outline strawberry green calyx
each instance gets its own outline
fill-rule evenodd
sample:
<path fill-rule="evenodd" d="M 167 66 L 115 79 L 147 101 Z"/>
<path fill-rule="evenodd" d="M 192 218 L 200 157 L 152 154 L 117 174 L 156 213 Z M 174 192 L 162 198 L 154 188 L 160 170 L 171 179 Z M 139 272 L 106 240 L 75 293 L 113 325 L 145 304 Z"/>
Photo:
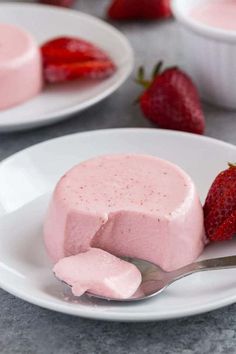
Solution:
<path fill-rule="evenodd" d="M 142 86 L 146 89 L 150 87 L 150 86 L 154 80 L 161 72 L 161 70 L 163 66 L 163 61 L 159 61 L 155 66 L 152 73 L 151 78 L 150 80 L 146 80 L 145 75 L 145 70 L 143 66 L 140 66 L 137 73 L 136 83 L 140 84 Z"/>
<path fill-rule="evenodd" d="M 161 73 L 161 70 L 163 66 L 163 61 L 159 61 L 154 68 L 152 74 L 152 79 L 153 81 L 156 77 L 157 76 Z"/>
<path fill-rule="evenodd" d="M 137 73 L 137 77 L 135 81 L 146 89 L 150 86 L 151 82 L 145 79 L 145 70 L 143 66 L 142 66 L 140 67 L 139 68 Z"/>
<path fill-rule="evenodd" d="M 139 70 L 136 82 L 144 87 L 143 91 L 136 102 L 138 102 L 145 117 L 157 125 L 161 128 L 186 131 L 197 134 L 204 134 L 205 120 L 201 106 L 198 91 L 190 77 L 182 70 L 175 66 L 162 69 L 162 62 L 159 62 L 153 71 L 150 79 L 145 77 L 145 72 L 143 66 Z"/>
<path fill-rule="evenodd" d="M 228 163 L 229 168 L 236 168 L 236 163 Z"/>

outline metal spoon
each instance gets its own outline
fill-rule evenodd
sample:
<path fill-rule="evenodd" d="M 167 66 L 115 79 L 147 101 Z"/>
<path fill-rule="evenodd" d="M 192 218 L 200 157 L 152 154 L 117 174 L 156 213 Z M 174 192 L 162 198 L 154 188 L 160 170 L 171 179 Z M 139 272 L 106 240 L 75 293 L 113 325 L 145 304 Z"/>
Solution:
<path fill-rule="evenodd" d="M 226 257 L 204 260 L 190 264 L 171 272 L 167 272 L 162 269 L 158 266 L 150 262 L 138 259 L 132 258 L 124 258 L 138 267 L 142 274 L 142 282 L 139 288 L 133 297 L 121 300 L 113 298 L 108 298 L 87 292 L 86 294 L 95 298 L 112 301 L 126 302 L 130 302 L 143 300 L 148 299 L 157 295 L 164 291 L 168 286 L 172 284 L 176 281 L 197 272 L 215 270 L 220 270 L 225 269 L 236 268 L 236 256 L 230 256 Z"/>

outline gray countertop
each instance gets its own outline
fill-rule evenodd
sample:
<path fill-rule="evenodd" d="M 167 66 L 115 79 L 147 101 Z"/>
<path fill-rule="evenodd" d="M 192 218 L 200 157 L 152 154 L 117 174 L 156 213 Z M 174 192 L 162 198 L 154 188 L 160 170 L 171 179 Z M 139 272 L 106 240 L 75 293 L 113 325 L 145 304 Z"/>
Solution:
<path fill-rule="evenodd" d="M 211 313 L 186 319 L 182 319 L 155 323 L 115 323 L 92 321 L 68 316 L 42 309 L 18 299 L 0 289 L 0 353 L 4 354 L 9 353 L 45 354 L 54 353 L 60 354 L 85 353 L 91 354 L 96 353 L 102 354 L 121 353 L 137 354 L 146 353 L 162 353 L 201 354 L 236 353 L 236 304 Z M 52 138 L 66 134 L 88 130 L 106 128 L 129 127 L 149 127 L 153 125 L 143 118 L 138 109 L 131 104 L 140 91 L 131 77 L 115 94 L 93 107 L 63 122 L 51 126 L 24 132 L 0 135 L 0 160 L 30 145 Z M 160 59 L 165 59 L 167 64 L 178 64 L 184 68 L 184 63 L 178 26 L 172 20 L 164 23 L 128 23 L 120 25 L 115 24 L 122 32 L 126 34 L 135 50 L 136 56 L 136 67 L 144 63 L 149 69 Z M 206 135 L 236 144 L 236 112 L 230 112 L 208 105 L 203 105 L 207 121 Z M 103 18 L 104 10 L 109 1 L 97 0 L 78 0 L 77 9 L 87 12 Z"/>

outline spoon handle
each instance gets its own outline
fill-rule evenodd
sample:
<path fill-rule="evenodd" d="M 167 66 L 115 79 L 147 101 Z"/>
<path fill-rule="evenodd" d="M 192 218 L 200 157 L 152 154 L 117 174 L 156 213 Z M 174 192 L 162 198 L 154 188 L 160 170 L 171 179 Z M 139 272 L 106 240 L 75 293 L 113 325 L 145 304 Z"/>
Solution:
<path fill-rule="evenodd" d="M 225 269 L 236 268 L 236 256 L 226 256 L 228 257 L 224 257 L 211 259 L 204 260 L 190 264 L 177 270 L 168 274 L 172 275 L 171 276 L 171 282 L 172 282 L 181 278 L 197 272 L 204 271 L 216 270 Z"/>
<path fill-rule="evenodd" d="M 232 268 L 236 267 L 236 256 L 229 256 L 225 257 L 217 258 L 204 260 L 194 263 L 194 264 L 197 270 L 212 270 L 223 269 Z"/>

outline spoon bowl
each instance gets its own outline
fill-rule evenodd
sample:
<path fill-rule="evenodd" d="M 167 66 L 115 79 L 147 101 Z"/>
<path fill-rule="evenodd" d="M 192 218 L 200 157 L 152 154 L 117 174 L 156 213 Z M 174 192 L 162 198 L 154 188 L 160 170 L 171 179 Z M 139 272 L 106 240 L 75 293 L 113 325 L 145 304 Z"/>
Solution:
<path fill-rule="evenodd" d="M 137 266 L 140 271 L 142 275 L 142 282 L 139 288 L 133 296 L 129 298 L 125 299 L 108 298 L 88 292 L 86 294 L 91 297 L 108 301 L 123 302 L 130 302 L 141 301 L 149 299 L 161 293 L 169 286 L 175 282 L 187 276 L 189 276 L 197 272 L 227 269 L 231 269 L 236 267 L 236 256 L 229 256 L 227 257 L 215 258 L 192 263 L 188 265 L 171 272 L 167 272 L 157 265 L 147 261 L 135 258 L 129 258 L 125 257 L 123 259 L 132 263 Z"/>

